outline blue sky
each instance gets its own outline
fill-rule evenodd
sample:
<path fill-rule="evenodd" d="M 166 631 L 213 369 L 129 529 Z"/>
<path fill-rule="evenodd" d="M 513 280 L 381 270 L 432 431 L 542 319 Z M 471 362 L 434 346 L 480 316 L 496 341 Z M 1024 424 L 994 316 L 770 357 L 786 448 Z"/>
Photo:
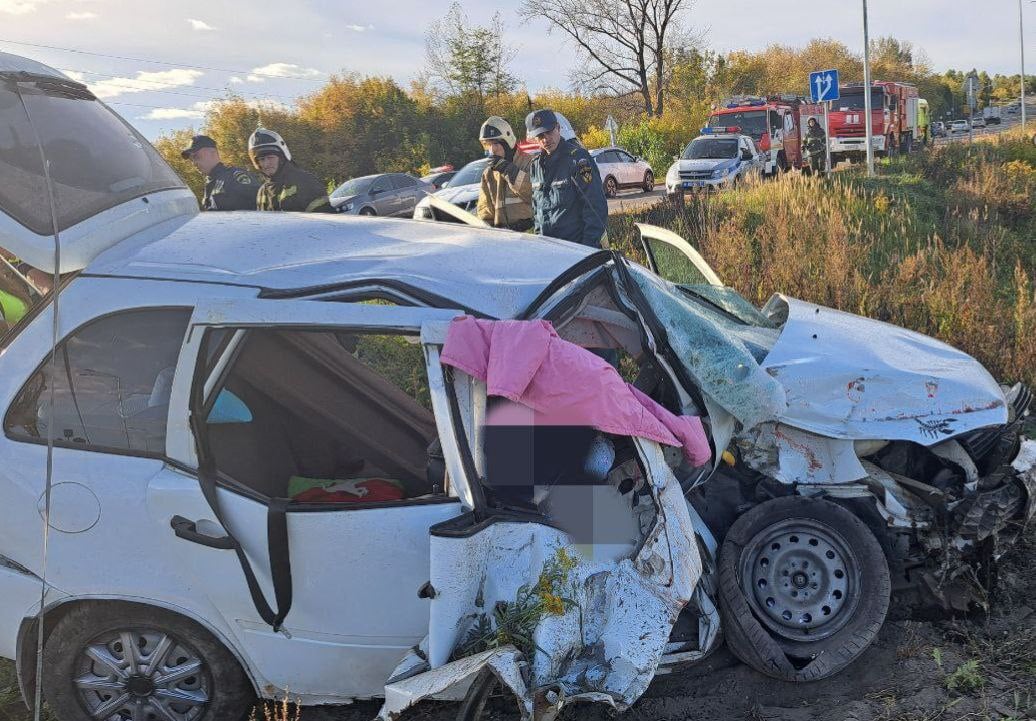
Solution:
<path fill-rule="evenodd" d="M 449 0 L 344 0 L 293 0 L 289 3 L 189 0 L 172 3 L 149 0 L 0 0 L 0 50 L 29 56 L 78 75 L 150 139 L 170 129 L 199 125 L 206 104 L 230 90 L 256 101 L 287 102 L 318 87 L 329 73 L 343 71 L 392 76 L 405 85 L 424 67 L 424 29 L 448 10 Z M 1019 72 L 1018 0 L 869 0 L 871 36 L 893 35 L 923 49 L 937 69 L 976 67 L 1006 74 Z M 801 46 L 814 37 L 832 37 L 854 48 L 863 48 L 860 0 L 829 2 L 797 0 L 697 0 L 684 15 L 685 24 L 705 32 L 704 45 L 721 52 L 739 49 L 758 50 L 774 42 Z M 566 86 L 577 56 L 558 34 L 549 34 L 546 21 L 518 22 L 515 2 L 469 0 L 463 4 L 473 22 L 486 23 L 498 9 L 508 27 L 508 41 L 519 51 L 511 69 L 532 89 Z M 1036 3 L 1025 1 L 1028 72 L 1036 72 Z M 68 52 L 51 48 L 68 48 L 127 59 Z"/>

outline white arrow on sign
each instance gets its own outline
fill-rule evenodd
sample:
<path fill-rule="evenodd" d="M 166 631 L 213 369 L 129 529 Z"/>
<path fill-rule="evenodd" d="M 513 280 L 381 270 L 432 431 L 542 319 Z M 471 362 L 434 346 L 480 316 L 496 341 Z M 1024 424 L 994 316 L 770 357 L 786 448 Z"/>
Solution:
<path fill-rule="evenodd" d="M 825 73 L 825 74 L 815 76 L 816 92 L 817 101 L 824 101 L 831 92 L 834 79 L 831 73 Z"/>

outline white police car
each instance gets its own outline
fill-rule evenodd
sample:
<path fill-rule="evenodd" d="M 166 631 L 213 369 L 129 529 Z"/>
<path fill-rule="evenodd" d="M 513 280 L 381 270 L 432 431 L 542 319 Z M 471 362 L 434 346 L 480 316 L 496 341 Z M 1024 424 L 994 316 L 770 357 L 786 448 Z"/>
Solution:
<path fill-rule="evenodd" d="M 751 137 L 741 134 L 739 127 L 709 128 L 701 128 L 701 135 L 689 143 L 680 157 L 675 160 L 666 175 L 666 190 L 668 195 L 677 195 L 686 191 L 731 188 L 750 177 L 761 177 L 764 167 L 764 160 Z"/>

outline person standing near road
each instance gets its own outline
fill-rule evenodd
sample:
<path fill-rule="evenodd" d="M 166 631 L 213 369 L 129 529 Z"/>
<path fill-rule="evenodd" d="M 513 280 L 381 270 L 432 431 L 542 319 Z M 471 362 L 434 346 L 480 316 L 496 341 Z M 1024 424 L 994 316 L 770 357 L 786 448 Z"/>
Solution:
<path fill-rule="evenodd" d="M 575 141 L 563 139 L 557 117 L 552 110 L 542 109 L 532 114 L 527 120 L 527 135 L 538 143 L 542 151 L 533 161 L 531 171 L 533 220 L 536 233 L 599 248 L 606 242 L 607 203 L 599 170 L 587 151 Z"/>
<path fill-rule="evenodd" d="M 517 148 L 517 140 L 510 123 L 497 116 L 491 116 L 481 126 L 479 139 L 490 161 L 482 175 L 476 215 L 491 226 L 523 232 L 533 227 L 530 171 L 532 158 Z"/>
<path fill-rule="evenodd" d="M 804 145 L 809 157 L 809 161 L 808 166 L 811 172 L 820 173 L 826 172 L 826 134 L 815 117 L 810 117 L 807 123 L 807 133 Z"/>
<path fill-rule="evenodd" d="M 249 154 L 254 165 L 266 178 L 257 195 L 257 209 L 262 211 L 337 212 L 331 205 L 325 188 L 315 175 L 301 168 L 293 162 L 290 150 L 281 136 L 275 132 L 260 127 L 249 137 Z"/>
<path fill-rule="evenodd" d="M 181 157 L 190 161 L 201 174 L 205 176 L 205 184 L 201 208 L 206 211 L 255 210 L 257 193 L 260 185 L 258 178 L 250 172 L 237 167 L 223 165 L 215 140 L 205 135 L 194 135 L 190 146 L 181 151 Z"/>

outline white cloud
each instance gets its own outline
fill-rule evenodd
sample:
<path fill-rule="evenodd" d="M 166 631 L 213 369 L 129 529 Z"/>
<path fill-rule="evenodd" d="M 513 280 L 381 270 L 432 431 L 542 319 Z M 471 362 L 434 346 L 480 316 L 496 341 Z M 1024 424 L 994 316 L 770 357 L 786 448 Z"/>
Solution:
<path fill-rule="evenodd" d="M 246 79 L 250 82 L 256 83 L 261 82 L 268 78 L 281 78 L 318 77 L 322 75 L 320 71 L 313 68 L 304 68 L 296 64 L 286 63 L 273 63 L 264 66 L 253 68 L 251 72 Z"/>
<path fill-rule="evenodd" d="M 176 87 L 193 85 L 195 81 L 204 74 L 200 71 L 191 69 L 174 69 L 172 70 L 152 72 L 146 71 L 138 71 L 135 77 L 118 77 L 89 84 L 89 88 L 98 98 L 105 99 L 113 98 L 124 94 L 164 90 Z"/>
<path fill-rule="evenodd" d="M 236 76 L 231 76 L 228 81 L 232 84 L 239 84 L 245 82 L 240 77 Z"/>
<path fill-rule="evenodd" d="M 188 18 L 187 21 L 192 27 L 193 30 L 198 31 L 212 31 L 216 29 L 205 22 L 201 20 L 190 18 Z"/>
<path fill-rule="evenodd" d="M 146 114 L 137 118 L 143 120 L 171 120 L 202 119 L 209 110 L 218 105 L 222 101 L 214 100 L 212 101 L 199 101 L 186 108 L 165 107 L 152 109 Z M 250 107 L 261 110 L 267 109 L 288 110 L 289 106 L 281 102 L 253 99 L 245 102 Z"/>
<path fill-rule="evenodd" d="M 374 25 L 366 25 L 366 26 L 354 24 L 347 24 L 345 27 L 350 30 L 357 32 L 363 32 L 374 29 Z"/>
<path fill-rule="evenodd" d="M 65 17 L 70 20 L 87 20 L 94 19 L 98 17 L 97 13 L 89 11 L 83 12 L 72 12 L 68 13 Z"/>
<path fill-rule="evenodd" d="M 0 14 L 23 15 L 32 13 L 36 11 L 40 5 L 48 0 L 0 0 Z"/>
<path fill-rule="evenodd" d="M 169 108 L 153 108 L 145 115 L 138 117 L 142 120 L 169 120 L 192 119 L 200 119 L 204 117 L 204 112 L 191 109 Z"/>

